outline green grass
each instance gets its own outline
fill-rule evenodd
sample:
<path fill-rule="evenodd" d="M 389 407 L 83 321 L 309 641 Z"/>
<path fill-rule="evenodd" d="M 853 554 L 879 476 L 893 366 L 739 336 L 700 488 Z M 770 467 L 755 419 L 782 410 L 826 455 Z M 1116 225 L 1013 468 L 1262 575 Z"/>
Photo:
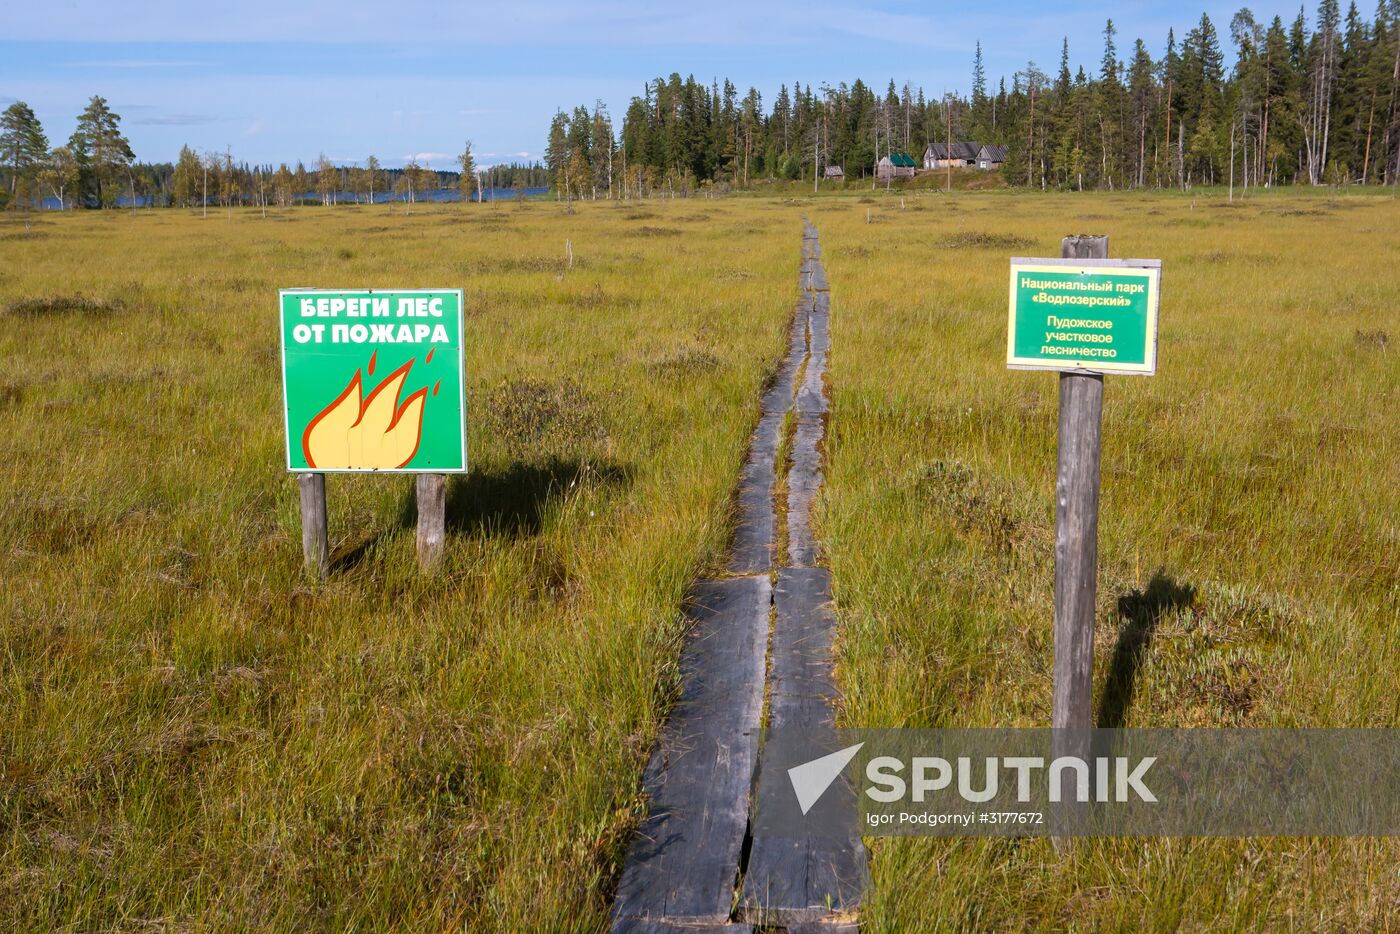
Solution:
<path fill-rule="evenodd" d="M 1051 696 L 1056 377 L 1005 369 L 1007 255 L 1057 256 L 1062 235 L 1108 233 L 1111 256 L 1163 259 L 1159 375 L 1106 380 L 1096 643 L 1096 708 L 1100 724 L 1131 726 L 1400 726 L 1400 417 L 1400 325 L 1400 214 L 1392 197 L 1266 196 L 1228 205 L 1222 191 L 1201 194 L 924 198 L 906 210 L 885 199 L 867 222 L 867 207 L 832 200 L 813 208 L 833 289 L 832 408 L 823 522 L 841 620 L 840 676 L 849 726 L 1048 726 Z M 875 841 L 870 922 L 875 929 L 1174 928 L 1382 927 L 1400 902 L 1400 845 L 1391 840 L 1078 840 L 1059 855 L 1044 841 Z"/>
<path fill-rule="evenodd" d="M 783 353 L 805 211 L 820 230 L 833 296 L 827 483 L 817 518 L 835 576 L 844 723 L 855 726 L 1043 726 L 1049 722 L 1056 378 L 1004 369 L 1007 256 L 1056 254 L 1065 233 L 1109 233 L 1111 254 L 1164 260 L 1160 375 L 1107 380 L 1095 709 L 1130 726 L 1400 726 L 1400 355 L 1400 214 L 1390 193 L 1266 192 L 1229 207 L 1222 190 L 1153 195 L 853 190 L 812 199 L 794 186 L 771 198 L 483 207 L 293 209 L 272 215 L 118 212 L 0 219 L 0 536 L 0 915 L 17 928 L 598 929 L 641 801 L 638 776 L 675 687 L 684 594 L 694 578 L 718 570 L 731 522 L 731 496 L 764 381 Z M 1058 854 L 1044 841 L 874 839 L 868 929 L 1384 928 L 1400 900 L 1400 844 L 1372 840 L 1076 840 Z M 416 572 L 409 478 L 330 477 L 333 574 L 317 586 L 302 576 L 295 485 L 283 468 L 275 303 L 277 287 L 429 286 L 466 289 L 470 475 L 452 481 L 446 568 L 434 579 Z"/>
<path fill-rule="evenodd" d="M 675 680 L 682 602 L 691 579 L 718 562 L 727 538 L 731 497 L 763 382 L 784 349 L 801 239 L 795 214 L 695 203 L 581 206 L 574 216 L 552 204 L 415 211 L 344 208 L 192 217 L 182 212 L 43 215 L 28 238 L 16 219 L 0 226 L 0 454 L 3 458 L 0 577 L 0 916 L 19 929 L 138 927 L 163 924 L 249 929 L 474 927 L 595 930 L 639 808 L 639 774 Z M 283 466 L 275 295 L 277 287 L 457 285 L 466 288 L 471 475 L 451 481 L 446 571 L 433 580 L 417 574 L 410 477 L 331 477 L 328 484 L 334 572 L 322 586 L 302 576 L 295 484 Z"/>

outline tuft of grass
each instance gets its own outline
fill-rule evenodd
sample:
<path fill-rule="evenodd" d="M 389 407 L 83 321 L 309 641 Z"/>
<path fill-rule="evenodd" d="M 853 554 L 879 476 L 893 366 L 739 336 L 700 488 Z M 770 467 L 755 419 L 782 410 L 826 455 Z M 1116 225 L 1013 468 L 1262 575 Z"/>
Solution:
<path fill-rule="evenodd" d="M 1033 245 L 1034 241 L 1028 238 L 1015 235 L 967 231 L 945 237 L 936 242 L 936 247 L 947 250 L 970 249 L 994 249 L 1011 250 L 1027 248 Z"/>
<path fill-rule="evenodd" d="M 683 231 L 677 228 L 649 225 L 643 225 L 631 231 L 632 235 L 638 237 L 672 237 L 681 235 Z"/>
<path fill-rule="evenodd" d="M 1358 346 L 1383 350 L 1387 349 L 1390 337 L 1387 332 L 1379 328 L 1358 329 L 1354 335 L 1354 341 Z"/>
<path fill-rule="evenodd" d="M 109 314 L 124 309 L 125 303 L 120 299 L 107 299 L 84 295 L 52 295 L 52 296 L 29 298 L 12 301 L 3 306 L 5 314 L 18 317 L 40 317 L 64 315 L 74 315 L 97 316 Z"/>
<path fill-rule="evenodd" d="M 607 436 L 601 404 L 575 380 L 568 379 L 552 382 L 532 377 L 523 377 L 507 380 L 487 393 L 481 407 L 481 427 L 511 453 L 522 454 L 534 448 L 554 450 L 576 449 L 581 445 L 595 445 L 605 440 Z"/>
<path fill-rule="evenodd" d="M 713 370 L 719 367 L 722 361 L 712 351 L 698 346 L 688 345 L 679 348 L 653 361 L 651 365 L 653 371 L 660 377 L 666 379 L 682 379 Z"/>

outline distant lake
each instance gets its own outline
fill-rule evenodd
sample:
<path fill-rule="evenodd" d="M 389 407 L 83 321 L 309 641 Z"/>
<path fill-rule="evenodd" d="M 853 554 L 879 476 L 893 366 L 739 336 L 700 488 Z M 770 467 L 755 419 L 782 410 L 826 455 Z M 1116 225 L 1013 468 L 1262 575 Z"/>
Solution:
<path fill-rule="evenodd" d="M 461 202 L 462 198 L 459 190 L 455 188 L 442 188 L 415 192 L 415 202 L 439 203 Z M 520 190 L 508 188 L 487 188 L 479 195 L 474 192 L 471 201 L 510 201 L 515 199 Z M 407 197 L 391 192 L 378 192 L 374 194 L 373 204 L 402 203 Z M 529 187 L 522 190 L 527 198 L 536 198 L 546 195 L 550 189 L 546 187 Z M 58 210 L 61 202 L 55 197 L 45 197 L 41 207 L 46 210 Z M 321 200 L 320 193 L 308 192 L 300 196 L 300 202 L 319 204 Z M 356 197 L 352 192 L 342 191 L 337 194 L 338 203 L 356 203 Z M 144 195 L 136 197 L 135 206 L 148 207 L 153 203 L 153 197 Z M 130 207 L 133 203 L 129 196 L 120 196 L 117 201 L 118 207 Z M 217 202 L 212 198 L 208 206 L 215 207 Z M 367 199 L 362 195 L 358 201 L 363 204 Z M 74 205 L 71 198 L 67 204 L 71 209 Z"/>

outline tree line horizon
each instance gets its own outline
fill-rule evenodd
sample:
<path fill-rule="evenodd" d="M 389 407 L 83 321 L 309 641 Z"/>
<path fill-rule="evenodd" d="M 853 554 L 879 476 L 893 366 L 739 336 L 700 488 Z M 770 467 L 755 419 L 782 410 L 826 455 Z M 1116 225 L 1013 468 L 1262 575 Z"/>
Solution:
<path fill-rule="evenodd" d="M 1245 7 L 1232 17 L 1228 30 L 1236 61 L 1227 75 L 1220 35 L 1207 13 L 1179 40 L 1169 28 L 1160 59 L 1138 38 L 1126 60 L 1118 55 L 1116 26 L 1107 20 L 1098 72 L 1072 71 L 1068 39 L 1061 42 L 1059 66 L 1053 78 L 1032 61 L 989 90 L 980 40 L 974 48 L 970 94 L 954 92 L 930 101 L 921 87 L 890 81 L 883 95 L 859 79 L 849 86 L 781 85 L 770 110 L 752 86 L 742 98 L 729 79 L 706 86 L 676 73 L 647 82 L 644 95 L 631 99 L 618 137 L 603 102 L 556 113 L 550 125 L 544 162 L 555 187 L 570 196 L 691 189 L 706 185 L 746 187 L 757 180 L 816 180 L 827 166 L 840 166 L 847 178 L 873 176 L 879 157 L 904 152 L 918 162 L 929 143 L 975 141 L 1008 149 L 1001 171 L 1010 185 L 1037 188 L 1167 188 L 1222 184 L 1397 184 L 1400 167 L 1400 0 L 1379 0 L 1373 20 L 1364 19 L 1353 0 L 1343 16 L 1337 0 L 1321 0 L 1311 28 L 1303 9 L 1289 25 L 1278 16 L 1263 24 Z"/>
<path fill-rule="evenodd" d="M 38 206 L 46 196 L 58 200 L 60 209 L 75 206 L 101 208 L 117 206 L 124 197 L 131 206 L 146 198 L 146 204 L 184 207 L 289 206 L 312 197 L 324 204 L 338 204 L 344 194 L 357 204 L 388 193 L 410 205 L 424 192 L 457 188 L 463 200 L 482 197 L 497 188 L 520 189 L 548 186 L 548 178 L 539 162 L 477 166 L 469 139 L 455 161 L 458 170 L 437 170 L 410 158 L 403 168 L 385 168 L 373 154 L 362 165 L 336 165 L 322 153 L 309 170 L 301 160 L 292 169 L 285 161 L 276 167 L 235 162 L 231 149 L 198 153 L 186 144 L 173 163 L 139 163 L 119 124 L 121 119 L 100 95 L 94 95 L 80 115 L 67 144 L 50 149 L 45 131 L 31 108 L 18 100 L 0 114 L 0 167 L 5 175 L 0 191 L 0 205 L 12 209 Z"/>
<path fill-rule="evenodd" d="M 1337 0 L 1321 0 L 1310 28 L 1303 9 L 1289 25 L 1277 16 L 1264 25 L 1245 7 L 1233 16 L 1228 30 L 1236 60 L 1227 75 L 1220 35 L 1207 14 L 1179 40 L 1169 28 L 1160 59 L 1138 38 L 1128 59 L 1118 57 L 1116 26 L 1108 19 L 1098 71 L 1071 70 L 1068 39 L 1061 42 L 1059 67 L 1053 78 L 1032 61 L 989 90 L 980 40 L 972 57 L 971 92 L 928 99 L 921 87 L 890 81 L 883 96 L 859 78 L 849 85 L 782 84 L 769 110 L 753 86 L 742 98 L 729 79 L 706 86 L 678 73 L 646 82 L 645 93 L 629 102 L 619 134 L 604 103 L 557 111 L 549 126 L 544 161 L 490 167 L 490 188 L 552 187 L 562 198 L 688 193 L 711 186 L 724 189 L 780 180 L 815 182 L 827 166 L 840 166 L 848 178 L 872 177 L 879 157 L 903 152 L 918 160 L 929 143 L 970 141 L 1006 147 L 1002 173 L 1011 186 L 1070 189 L 1188 188 L 1201 185 L 1382 184 L 1400 183 L 1400 0 L 1380 0 L 1369 22 L 1352 1 L 1343 16 Z M 0 197 L 14 207 L 37 203 L 48 192 L 63 205 L 112 206 L 123 197 L 183 206 L 216 205 L 292 204 L 313 193 L 325 204 L 388 191 L 408 203 L 424 190 L 458 187 L 464 200 L 488 187 L 467 143 L 452 172 L 416 164 L 387 170 L 371 155 L 362 166 L 338 166 L 322 155 L 312 168 L 235 163 L 231 150 L 199 154 L 186 145 L 172 163 L 139 163 L 105 99 L 92 97 L 67 144 L 52 148 L 32 108 L 18 100 L 0 115 L 0 166 L 7 176 Z"/>

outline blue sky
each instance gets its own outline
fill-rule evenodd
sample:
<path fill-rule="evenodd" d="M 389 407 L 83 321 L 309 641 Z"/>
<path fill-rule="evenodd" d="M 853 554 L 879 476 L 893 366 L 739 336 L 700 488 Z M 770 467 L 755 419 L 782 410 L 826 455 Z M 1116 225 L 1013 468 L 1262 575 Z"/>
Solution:
<path fill-rule="evenodd" d="M 444 169 L 469 137 L 482 164 L 539 158 L 550 117 L 556 109 L 602 100 L 618 120 L 646 80 L 678 71 L 707 82 L 716 77 L 761 90 L 767 106 L 781 83 L 911 82 L 932 96 L 969 86 L 974 43 L 982 41 L 990 85 L 1033 60 L 1049 72 L 1057 65 L 1061 36 L 1069 36 L 1072 60 L 1093 72 L 1101 56 L 1103 21 L 1111 15 L 1117 26 L 1119 55 L 1127 56 L 1138 36 L 1160 57 L 1169 26 L 1181 36 L 1207 11 L 1228 46 L 1229 20 L 1239 5 L 1073 2 L 1053 6 L 1017 0 L 936 4 L 866 0 L 670 3 L 569 2 L 532 0 L 442 5 L 416 0 L 379 4 L 245 0 L 222 7 L 165 0 L 132 3 L 95 0 L 15 0 L 0 33 L 0 107 L 20 98 L 34 107 L 54 144 L 68 138 L 76 115 L 92 94 L 103 94 L 118 113 L 140 160 L 172 160 L 183 143 L 205 152 L 231 147 L 236 159 L 252 162 L 311 161 L 321 152 L 349 164 L 375 153 L 385 165 L 400 165 L 412 155 Z M 1253 5 L 1257 18 L 1295 17 L 1297 6 Z"/>

